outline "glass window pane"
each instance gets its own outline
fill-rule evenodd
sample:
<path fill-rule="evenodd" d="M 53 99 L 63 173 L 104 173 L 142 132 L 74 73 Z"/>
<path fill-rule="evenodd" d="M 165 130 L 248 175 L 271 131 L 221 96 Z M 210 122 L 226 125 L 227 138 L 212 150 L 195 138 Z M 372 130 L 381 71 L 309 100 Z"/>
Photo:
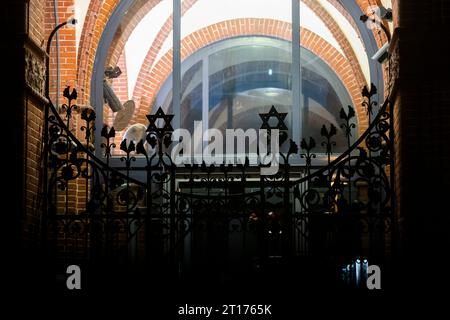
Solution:
<path fill-rule="evenodd" d="M 291 134 L 292 123 L 291 116 L 292 101 L 291 66 L 292 57 L 291 38 L 292 0 L 236 0 L 222 1 L 200 0 L 194 2 L 185 0 L 182 4 L 181 41 L 182 66 L 186 65 L 193 66 L 201 62 L 203 67 L 201 111 L 204 129 L 209 128 L 220 129 L 225 137 L 225 129 L 260 129 L 262 121 L 258 114 L 268 112 L 273 105 L 281 112 L 289 113 L 285 122 Z M 198 105 L 193 103 L 189 109 L 187 104 L 182 105 L 182 113 L 191 113 L 194 115 L 182 115 L 182 119 L 190 121 L 198 119 L 199 112 Z M 192 124 L 184 122 L 183 125 L 192 128 Z"/>
<path fill-rule="evenodd" d="M 116 127 L 116 145 L 120 144 L 121 140 L 132 136 L 137 138 L 135 132 L 139 132 L 140 128 L 149 124 L 145 116 L 155 111 L 156 107 L 160 106 L 161 99 L 156 99 L 159 92 L 163 90 L 162 86 L 172 73 L 172 22 L 173 0 L 163 0 L 159 1 L 135 1 L 122 18 L 113 38 L 105 64 L 105 69 L 113 72 L 105 75 L 104 87 L 105 97 L 105 103 L 103 107 L 103 119 L 105 124 Z M 113 151 L 116 155 L 121 153 L 118 147 Z"/>
<path fill-rule="evenodd" d="M 284 121 L 289 129 L 287 134 L 291 135 L 292 122 L 291 117 L 292 100 L 291 89 L 291 44 L 287 41 L 274 39 L 266 37 L 253 36 L 251 37 L 242 37 L 231 40 L 227 40 L 215 45 L 216 49 L 209 57 L 209 127 L 223 130 L 240 128 L 244 130 L 251 129 L 259 129 L 263 123 L 258 114 L 269 112 L 271 106 L 275 106 L 276 110 L 281 113 L 289 113 Z M 278 121 L 273 117 L 269 122 L 270 127 L 277 127 Z"/>
<path fill-rule="evenodd" d="M 347 105 L 352 105 L 351 99 L 346 89 L 334 71 L 320 58 L 305 48 L 301 48 L 301 65 L 302 87 L 302 106 L 303 110 L 302 115 L 303 122 L 302 137 L 308 138 L 313 137 L 317 143 L 324 140 L 320 133 L 322 125 L 329 127 L 331 123 L 337 128 L 338 134 L 332 138 L 338 143 L 334 149 L 337 152 L 344 152 L 347 148 L 347 142 L 343 130 L 339 125 L 343 122 L 340 118 L 340 111 L 343 106 L 347 110 Z"/>

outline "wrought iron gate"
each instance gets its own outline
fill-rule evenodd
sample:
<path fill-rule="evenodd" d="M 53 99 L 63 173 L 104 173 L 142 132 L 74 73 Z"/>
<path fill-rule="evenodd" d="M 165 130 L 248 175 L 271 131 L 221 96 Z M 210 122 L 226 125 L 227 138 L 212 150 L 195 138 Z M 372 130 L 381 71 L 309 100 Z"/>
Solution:
<path fill-rule="evenodd" d="M 373 98 L 377 89 L 373 86 L 362 91 L 370 124 L 368 129 L 352 146 L 349 140 L 355 129 L 353 107 L 341 111 L 342 126 L 348 142 L 347 151 L 332 161 L 331 155 L 335 146 L 333 139 L 337 131 L 333 124 L 323 125 L 321 132 L 324 141 L 317 142 L 312 138 L 305 138 L 298 147 L 292 140 L 279 142 L 288 144 L 288 152 L 280 154 L 280 167 L 277 175 L 265 176 L 258 174 L 262 164 L 251 165 L 248 159 L 240 165 L 175 165 L 170 156 L 172 129 L 170 122 L 172 118 L 160 109 L 153 115 L 148 116 L 149 124 L 145 139 L 137 143 L 125 140 L 118 146 L 114 145 L 115 128 L 102 127 L 103 149 L 101 158 L 93 154 L 95 111 L 89 108 L 80 108 L 73 104 L 77 92 L 68 88 L 63 92 L 68 102 L 58 112 L 51 103 L 47 107 L 45 147 L 44 233 L 49 254 L 55 266 L 73 264 L 125 266 L 134 270 L 169 270 L 175 279 L 188 279 L 200 274 L 205 279 L 229 278 L 270 269 L 272 263 L 290 263 L 297 267 L 309 259 L 325 261 L 336 269 L 360 258 L 382 263 L 392 255 L 394 234 L 393 161 L 393 134 L 389 98 L 379 109 Z M 78 139 L 71 129 L 75 111 L 81 113 L 83 139 Z M 113 151 L 117 147 L 123 151 L 122 166 L 113 168 L 111 162 Z M 316 154 L 322 149 L 326 160 L 326 165 L 316 165 Z M 268 124 L 266 117 L 278 115 L 274 107 L 271 113 L 262 116 L 263 126 Z M 135 179 L 135 171 L 141 172 L 145 179 Z M 305 160 L 303 165 L 296 164 L 294 158 Z"/>

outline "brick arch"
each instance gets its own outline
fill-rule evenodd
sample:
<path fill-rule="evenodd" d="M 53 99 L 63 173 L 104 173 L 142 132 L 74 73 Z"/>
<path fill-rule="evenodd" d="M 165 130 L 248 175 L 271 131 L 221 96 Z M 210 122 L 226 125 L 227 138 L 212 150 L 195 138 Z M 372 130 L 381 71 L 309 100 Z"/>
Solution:
<path fill-rule="evenodd" d="M 352 47 L 344 34 L 334 22 L 334 20 L 322 6 L 318 5 L 318 3 L 311 0 L 299 0 L 309 7 L 325 24 L 339 44 L 349 61 L 361 87 L 365 85 L 366 81 L 361 68 Z M 111 46 L 114 48 L 107 61 L 111 65 L 115 65 L 123 51 L 126 42 L 133 29 L 136 27 L 139 22 L 152 7 L 147 5 L 139 11 L 139 18 L 134 19 L 127 25 L 126 30 L 120 36 L 120 40 L 114 39 L 117 45 Z M 143 74 L 147 74 L 150 70 L 159 51 L 162 45 L 170 33 L 172 24 L 172 14 L 164 24 L 151 46 L 151 50 L 148 54 L 152 59 L 145 59 L 141 71 Z M 182 15 L 198 1 L 196 0 L 183 1 L 182 8 Z M 139 98 L 142 87 L 136 86 L 134 96 Z M 345 12 L 348 19 L 349 15 L 341 5 L 341 13 Z M 359 32 L 350 16 L 352 24 L 356 29 L 359 34 Z"/>
<path fill-rule="evenodd" d="M 333 18 L 323 7 L 319 5 L 313 0 L 300 0 L 304 3 L 321 19 L 337 41 L 342 49 L 352 68 L 354 74 L 361 88 L 362 87 L 367 84 L 363 73 L 355 52 L 349 41 L 338 25 L 335 22 Z"/>
<path fill-rule="evenodd" d="M 83 103 L 88 102 L 90 94 L 90 86 L 89 82 L 92 75 L 94 61 L 96 52 L 101 36 L 110 17 L 120 0 L 91 0 L 87 12 L 81 35 L 78 53 L 77 76 L 79 91 L 79 100 Z M 151 10 L 160 0 L 146 1 L 148 0 L 138 0 L 132 7 L 122 23 L 122 30 L 116 34 L 111 45 L 112 49 L 105 63 L 115 65 L 123 52 L 126 41 L 134 29 L 147 12 Z M 162 29 L 168 35 L 171 30 L 172 19 L 170 17 L 166 22 Z M 182 11 L 190 8 L 197 0 L 183 1 Z"/>
<path fill-rule="evenodd" d="M 93 64 L 97 47 L 102 33 L 111 14 L 119 2 L 119 0 L 91 0 L 83 28 L 80 43 L 78 55 L 77 78 L 80 89 L 80 101 L 85 102 L 89 99 L 90 91 L 89 80 L 92 74 Z M 115 65 L 123 51 L 125 43 L 132 31 L 149 10 L 150 10 L 161 0 L 146 1 L 148 0 L 138 0 L 133 6 L 123 21 L 122 32 L 117 33 L 113 40 L 112 49 L 107 59 L 107 64 Z M 353 64 L 352 51 L 348 51 L 348 46 L 345 42 L 341 44 L 341 40 L 347 38 L 333 34 L 349 59 Z M 172 15 L 166 22 L 161 30 L 165 35 L 159 34 L 156 41 L 164 41 L 159 36 L 166 38 L 170 31 L 171 27 Z M 369 5 L 380 4 L 380 0 L 356 0 L 364 12 Z M 198 0 L 190 0 L 188 1 L 183 1 L 182 13 L 189 9 Z M 322 14 L 326 10 L 315 10 L 309 0 L 303 2 L 310 7 L 323 20 L 324 16 Z M 356 76 L 360 78 L 360 65 L 352 64 Z M 380 37 L 375 36 L 380 47 L 383 43 Z M 324 21 L 333 33 L 341 30 L 331 30 L 330 25 L 334 25 Z M 328 0 L 333 3 L 336 0 Z M 328 20 L 326 16 L 324 20 Z"/>
<path fill-rule="evenodd" d="M 128 19 L 122 23 L 122 29 L 120 33 L 116 33 L 109 51 L 106 64 L 111 66 L 120 65 L 121 60 L 125 53 L 125 45 L 132 32 L 149 11 L 161 0 L 147 2 L 138 8 L 134 5 L 131 13 L 127 15 Z M 172 30 L 173 15 L 171 14 L 159 31 L 150 47 L 151 56 L 153 59 L 148 60 L 146 65 L 144 61 L 143 67 L 148 64 L 149 68 L 150 68 L 165 40 L 169 35 Z M 114 79 L 113 84 L 120 82 L 124 85 L 113 87 L 119 91 L 124 91 L 124 86 L 126 86 L 127 93 L 129 89 L 126 83 L 126 75 L 123 73 L 118 79 Z M 103 117 L 108 125 L 112 124 L 114 117 L 112 111 L 108 108 L 103 108 Z M 181 13 L 182 15 L 194 5 L 199 0 L 185 0 L 182 4 Z M 120 97 L 122 102 L 127 100 L 128 98 L 123 95 Z"/>
<path fill-rule="evenodd" d="M 145 0 L 139 0 L 146 2 L 142 5 L 135 5 L 129 12 L 122 23 L 122 31 L 115 36 L 111 45 L 111 49 L 108 55 L 107 64 L 111 65 L 115 65 L 119 59 L 124 49 L 125 44 L 134 29 L 145 16 L 160 0 L 147 1 Z M 364 78 L 354 53 L 348 41 L 343 33 L 335 23 L 333 23 L 334 20 L 322 6 L 313 0 L 299 0 L 309 7 L 326 25 L 342 48 L 345 54 L 352 63 L 356 75 Z M 358 34 L 360 34 L 355 22 L 343 6 L 337 0 L 327 0 L 336 7 L 341 14 L 348 20 Z M 156 38 L 156 42 L 164 41 L 167 37 L 171 29 L 171 21 L 170 17 L 164 24 L 161 30 L 162 32 Z M 194 5 L 198 0 L 187 0 L 182 2 L 182 15 Z M 362 4 L 366 7 L 371 4 L 367 1 Z M 379 0 L 375 1 L 379 4 Z"/>
<path fill-rule="evenodd" d="M 290 41 L 292 38 L 291 24 L 285 22 L 269 19 L 251 19 L 246 18 L 242 19 L 230 20 L 214 24 L 199 30 L 185 37 L 181 42 L 181 57 L 183 59 L 209 44 L 222 40 L 232 38 L 237 36 L 252 35 L 270 36 Z M 357 112 L 360 133 L 362 133 L 367 129 L 368 125 L 366 114 L 361 105 L 362 101 L 361 94 L 361 87 L 354 75 L 353 70 L 348 60 L 335 49 L 334 47 L 312 31 L 302 28 L 301 31 L 301 42 L 304 47 L 311 51 L 327 63 L 340 79 L 348 91 Z M 161 86 L 172 71 L 172 51 L 170 50 L 159 60 L 151 71 L 146 74 L 140 74 L 136 85 L 141 89 L 134 93 L 139 93 L 139 96 L 134 95 L 133 99 L 137 104 L 138 107 L 132 121 L 137 122 L 146 123 L 146 116 L 150 111 L 151 106 Z"/>
<path fill-rule="evenodd" d="M 356 2 L 361 9 L 363 13 L 366 13 L 367 9 L 371 6 L 381 6 L 382 4 L 380 0 L 356 0 Z M 377 32 L 376 30 L 372 30 L 375 40 L 377 44 L 378 48 L 380 48 L 387 42 L 387 38 L 384 32 Z M 387 24 L 384 25 L 387 27 Z"/>
<path fill-rule="evenodd" d="M 359 20 L 355 21 L 353 18 L 342 4 L 337 0 L 326 0 L 331 4 L 346 18 L 360 37 L 361 35 L 357 23 L 363 23 Z M 369 6 L 382 5 L 381 0 L 356 0 L 356 3 L 360 8 L 363 13 L 367 13 L 366 12 Z M 371 30 L 376 44 L 378 48 L 381 48 L 388 40 L 384 32 L 375 30 Z M 388 65 L 383 65 L 381 69 L 383 75 L 384 89 L 384 94 L 386 97 L 389 93 L 388 74 Z M 385 27 L 389 29 L 388 23 L 384 22 Z M 350 59 L 351 62 L 354 59 Z M 305 0 L 310 1 L 312 0 Z"/>
<path fill-rule="evenodd" d="M 145 16 L 155 5 L 162 0 L 155 0 L 147 2 L 139 8 L 133 7 L 135 14 L 127 15 L 133 17 L 122 23 L 123 27 L 121 32 L 115 34 L 107 59 L 107 64 L 111 65 L 115 65 L 119 59 L 125 47 L 126 42 L 133 31 Z M 162 26 L 153 43 L 152 42 L 151 48 L 160 48 L 165 40 L 169 35 L 172 30 L 173 15 L 171 14 Z M 182 2 L 181 14 L 182 15 L 194 5 L 199 0 L 186 0 Z"/>
<path fill-rule="evenodd" d="M 120 1 L 121 0 L 91 0 L 87 12 L 80 40 L 78 52 L 77 78 L 79 89 L 79 98 L 80 103 L 86 103 L 89 98 L 90 92 L 90 86 L 89 82 L 92 74 L 96 51 L 103 31 L 113 11 Z"/>
<path fill-rule="evenodd" d="M 381 0 L 356 0 L 356 4 L 357 3 L 361 9 L 363 13 L 366 13 L 368 8 L 375 5 L 379 6 L 382 5 Z M 377 47 L 380 48 L 388 41 L 387 37 L 383 31 L 377 30 L 371 30 L 376 43 Z M 386 97 L 389 93 L 389 86 L 388 82 L 389 82 L 388 78 L 389 70 L 388 64 L 382 65 L 382 71 L 384 83 L 384 96 Z M 388 24 L 384 21 L 384 27 L 389 28 Z"/>
<path fill-rule="evenodd" d="M 360 38 L 361 36 L 361 34 L 356 22 L 351 15 L 347 10 L 341 3 L 339 0 L 326 0 L 336 8 L 340 13 L 350 24 L 356 32 L 357 33 Z"/>
<path fill-rule="evenodd" d="M 125 44 L 131 34 L 136 27 L 139 23 L 145 16 L 149 12 L 159 3 L 162 1 L 160 0 L 138 0 L 127 12 L 123 18 L 119 27 L 115 34 L 110 47 L 106 61 L 106 65 L 115 65 L 119 60 L 121 55 L 124 50 Z"/>

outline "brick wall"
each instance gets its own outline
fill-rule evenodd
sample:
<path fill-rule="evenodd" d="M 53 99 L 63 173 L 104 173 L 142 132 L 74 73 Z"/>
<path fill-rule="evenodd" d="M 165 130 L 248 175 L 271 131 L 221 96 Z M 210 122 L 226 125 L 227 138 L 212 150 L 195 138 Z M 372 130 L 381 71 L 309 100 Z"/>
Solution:
<path fill-rule="evenodd" d="M 450 222 L 447 206 L 448 190 L 450 190 L 450 109 L 450 79 L 445 71 L 450 69 L 448 54 L 448 41 L 442 41 L 442 32 L 450 22 L 450 5 L 448 1 L 433 0 L 424 2 L 416 0 L 401 1 L 397 0 L 396 23 L 399 27 L 399 53 L 398 57 L 399 73 L 399 97 L 395 105 L 396 127 L 397 165 L 396 183 L 398 195 L 397 207 L 401 225 L 404 253 L 408 263 L 414 264 L 414 270 L 426 269 L 429 262 L 440 257 L 443 252 L 447 252 L 450 244 L 448 233 Z M 440 274 L 432 274 L 427 279 L 423 277 L 416 280 L 439 283 L 444 279 Z M 405 277 L 415 275 L 408 273 Z"/>
<path fill-rule="evenodd" d="M 29 37 L 38 44 L 43 44 L 44 38 L 45 37 L 44 20 L 45 19 L 44 12 L 47 0 L 33 0 L 29 2 L 29 20 L 28 27 Z"/>
<path fill-rule="evenodd" d="M 58 31 L 59 35 L 60 61 L 60 92 L 57 92 L 57 85 L 56 81 L 57 77 L 57 68 L 56 35 L 53 39 L 50 54 L 50 96 L 55 103 L 57 95 L 61 104 L 65 102 L 62 98 L 62 90 L 67 86 L 77 87 L 76 76 L 77 78 L 76 69 L 76 47 L 75 28 L 68 27 L 64 27 Z M 45 29 L 45 44 L 50 33 L 56 25 L 56 22 L 54 12 L 54 0 L 45 0 L 45 21 L 44 25 Z M 74 16 L 74 0 L 69 0 L 61 1 L 57 1 L 58 23 L 61 23 Z"/>
<path fill-rule="evenodd" d="M 108 65 L 115 65 L 124 50 L 126 42 L 131 34 L 135 28 L 148 12 L 149 12 L 162 0 L 138 0 L 132 7 L 123 18 L 120 24 L 119 30 L 115 35 L 110 47 L 110 49 L 108 53 L 107 62 Z M 183 1 L 183 6 L 185 6 L 187 2 L 191 2 L 189 1 Z M 191 0 L 194 2 L 197 0 Z"/>
<path fill-rule="evenodd" d="M 36 247 L 39 243 L 39 236 L 41 213 L 40 205 L 42 200 L 41 188 L 42 184 L 41 175 L 42 157 L 43 117 L 44 119 L 43 102 L 26 93 L 24 101 L 25 111 L 24 123 L 26 130 L 25 137 L 24 160 L 25 158 L 24 171 L 25 179 L 24 183 L 25 195 L 25 213 L 23 221 L 22 239 L 26 241 L 26 247 Z"/>
<path fill-rule="evenodd" d="M 5 114 L 4 129 L 8 134 L 6 148 L 8 153 L 5 180 L 5 192 L 8 203 L 8 207 L 5 216 L 12 220 L 11 223 L 5 221 L 5 226 L 14 231 L 12 247 L 18 249 L 13 255 L 18 255 L 18 261 L 34 255 L 40 243 L 41 211 L 39 205 L 42 195 L 40 191 L 40 177 L 42 142 L 44 100 L 38 87 L 30 87 L 26 85 L 26 73 L 30 72 L 31 68 L 27 69 L 25 59 L 31 59 L 38 66 L 43 66 L 44 60 L 44 52 L 43 52 L 45 32 L 43 24 L 45 1 L 41 0 L 32 0 L 28 1 L 15 1 L 6 5 L 7 9 L 2 11 L 0 20 L 5 21 L 12 19 L 15 23 L 9 22 L 6 34 L 2 42 L 1 48 L 5 55 L 5 72 L 8 76 L 7 88 L 4 95 L 5 105 L 12 111 Z M 11 180 L 10 172 L 14 173 Z M 34 69 L 33 71 L 44 71 Z"/>
<path fill-rule="evenodd" d="M 42 172 L 43 157 L 42 150 L 45 100 L 30 91 L 24 91 L 23 96 L 23 121 L 25 130 L 24 134 L 23 153 L 24 162 L 23 167 L 24 178 L 23 182 L 24 194 L 24 213 L 22 220 L 21 238 L 25 247 L 29 249 L 37 247 L 40 241 L 39 234 L 41 226 L 41 207 L 44 196 L 41 192 L 43 179 Z M 63 88 L 68 85 L 76 86 L 76 63 L 75 40 L 75 29 L 63 28 L 60 32 L 60 69 L 61 79 L 59 92 L 57 92 L 56 73 L 56 38 L 53 39 L 53 44 L 51 48 L 50 71 L 50 96 L 55 103 L 56 97 L 60 96 L 60 105 L 65 102 L 61 97 Z M 45 50 L 47 38 L 55 26 L 55 20 L 52 0 L 30 0 L 29 5 L 29 16 L 26 22 L 29 40 L 34 46 Z M 73 16 L 73 8 L 74 0 L 57 2 L 60 23 Z M 74 198 L 78 198 L 79 187 L 77 183 L 72 183 L 69 191 Z M 77 121 L 75 116 L 73 123 L 76 128 Z M 74 200 L 71 205 L 74 209 L 76 205 Z"/>
<path fill-rule="evenodd" d="M 78 59 L 77 74 L 78 85 L 80 89 L 80 95 L 79 99 L 80 103 L 86 104 L 89 103 L 90 85 L 90 81 L 92 74 L 92 70 L 94 62 L 96 50 L 100 40 L 103 31 L 110 16 L 119 2 L 119 0 L 92 0 L 89 6 L 80 40 Z"/>
<path fill-rule="evenodd" d="M 50 96 L 55 105 L 58 97 L 60 106 L 68 101 L 61 95 L 64 88 L 68 86 L 80 90 L 77 79 L 77 66 L 76 35 L 75 28 L 67 26 L 59 29 L 59 49 L 60 55 L 59 69 L 60 75 L 59 90 L 57 84 L 57 65 L 56 36 L 53 38 L 50 56 Z M 69 208 L 70 213 L 76 212 L 83 208 L 86 196 L 86 183 L 82 178 L 75 181 L 70 181 L 67 196 L 60 195 L 58 199 L 61 213 L 64 209 L 65 200 L 67 197 L 70 203 Z M 74 0 L 67 0 L 61 1 L 57 1 L 58 23 L 62 23 L 74 16 Z M 46 0 L 45 13 L 45 25 L 46 39 L 55 26 L 54 0 Z M 80 141 L 84 141 L 84 132 L 80 131 L 80 127 L 83 125 L 80 118 L 80 108 L 74 112 L 70 122 L 70 128 Z M 65 113 L 63 109 L 60 114 L 63 119 L 65 119 Z M 79 104 L 81 100 L 73 102 Z"/>

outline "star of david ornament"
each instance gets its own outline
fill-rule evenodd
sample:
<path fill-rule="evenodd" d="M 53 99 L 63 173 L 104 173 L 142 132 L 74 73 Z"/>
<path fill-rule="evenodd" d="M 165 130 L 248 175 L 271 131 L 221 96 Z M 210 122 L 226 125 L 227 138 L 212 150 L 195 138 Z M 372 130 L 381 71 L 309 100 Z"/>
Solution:
<path fill-rule="evenodd" d="M 264 114 L 259 114 L 263 122 L 261 129 L 267 129 L 270 134 L 270 129 L 277 129 L 281 131 L 285 130 L 289 130 L 284 122 L 284 121 L 287 115 L 287 113 L 280 113 L 276 110 L 274 106 L 272 106 L 269 112 Z M 269 122 L 271 118 L 276 118 L 278 121 L 277 125 L 273 126 L 270 125 Z"/>
<path fill-rule="evenodd" d="M 161 107 L 159 107 L 156 113 L 152 115 L 148 115 L 146 116 L 149 121 L 149 125 L 147 129 L 147 132 L 151 132 L 155 133 L 160 137 L 162 137 L 167 133 L 173 132 L 173 128 L 171 124 L 171 122 L 175 115 L 165 114 Z M 161 119 L 165 122 L 164 123 L 162 127 L 158 127 L 157 122 L 160 118 Z"/>
<path fill-rule="evenodd" d="M 268 142 L 271 138 L 271 129 L 279 129 L 279 144 L 280 146 L 284 144 L 288 137 L 287 133 L 288 129 L 284 121 L 287 116 L 287 113 L 279 113 L 273 105 L 269 112 L 263 114 L 259 114 L 263 122 L 260 129 L 266 129 L 268 134 Z M 269 122 L 271 118 L 275 118 L 277 120 L 277 124 L 273 126 Z"/>

